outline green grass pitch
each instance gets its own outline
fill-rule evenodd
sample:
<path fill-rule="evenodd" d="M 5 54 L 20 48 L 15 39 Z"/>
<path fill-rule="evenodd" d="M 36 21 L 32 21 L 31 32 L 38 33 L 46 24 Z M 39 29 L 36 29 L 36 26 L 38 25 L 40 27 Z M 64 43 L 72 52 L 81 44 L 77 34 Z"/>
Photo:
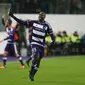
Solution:
<path fill-rule="evenodd" d="M 20 69 L 19 66 L 20 65 L 18 61 L 12 62 L 8 62 L 7 64 L 7 68 L 5 69 L 0 69 L 0 85 L 85 85 L 85 56 L 70 56 L 66 57 L 62 57 L 50 58 L 45 58 L 42 60 L 40 68 L 35 77 L 35 81 L 33 82 L 32 83 L 28 77 L 28 73 L 30 68 L 27 67 L 23 69 Z M 0 64 L 1 66 L 1 61 Z"/>

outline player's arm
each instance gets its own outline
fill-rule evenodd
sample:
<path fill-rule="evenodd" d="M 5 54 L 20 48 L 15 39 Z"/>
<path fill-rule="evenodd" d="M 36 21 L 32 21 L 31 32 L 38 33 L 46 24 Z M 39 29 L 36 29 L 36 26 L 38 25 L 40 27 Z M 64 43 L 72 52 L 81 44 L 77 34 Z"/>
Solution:
<path fill-rule="evenodd" d="M 2 18 L 2 23 L 5 27 L 5 15 L 3 15 Z"/>
<path fill-rule="evenodd" d="M 13 13 L 11 9 L 9 9 L 8 14 L 10 16 L 19 23 L 22 24 L 27 25 L 27 21 L 22 20 L 17 18 L 17 17 L 13 15 Z"/>
<path fill-rule="evenodd" d="M 5 38 L 2 40 L 0 40 L 0 43 L 6 40 L 13 38 L 13 35 L 9 35 L 11 36 Z"/>
<path fill-rule="evenodd" d="M 13 37 L 14 36 L 9 36 L 11 37 L 7 37 L 2 40 L 0 40 L 0 43 Z"/>
<path fill-rule="evenodd" d="M 14 38 L 15 30 L 13 30 L 13 32 L 7 37 L 2 40 L 0 40 L 0 43 L 4 41 L 9 39 L 13 39 Z"/>
<path fill-rule="evenodd" d="M 52 41 L 52 43 L 55 43 L 55 38 L 54 34 L 50 34 Z"/>
<path fill-rule="evenodd" d="M 48 33 L 50 36 L 53 44 L 54 42 L 55 44 L 55 37 L 52 29 L 50 25 L 48 25 Z"/>
<path fill-rule="evenodd" d="M 8 37 L 6 38 L 5 38 L 2 40 L 0 40 L 0 43 L 10 38 Z"/>

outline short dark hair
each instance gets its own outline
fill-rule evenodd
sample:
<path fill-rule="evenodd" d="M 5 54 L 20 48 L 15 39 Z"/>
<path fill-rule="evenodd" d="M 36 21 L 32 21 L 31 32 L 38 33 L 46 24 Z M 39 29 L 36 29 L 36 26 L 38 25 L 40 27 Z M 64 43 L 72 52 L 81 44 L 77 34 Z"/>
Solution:
<path fill-rule="evenodd" d="M 11 25 L 12 24 L 12 20 L 11 19 L 7 19 L 9 24 Z"/>
<path fill-rule="evenodd" d="M 39 14 L 43 14 L 46 15 L 46 13 L 42 11 L 40 12 L 39 13 Z"/>

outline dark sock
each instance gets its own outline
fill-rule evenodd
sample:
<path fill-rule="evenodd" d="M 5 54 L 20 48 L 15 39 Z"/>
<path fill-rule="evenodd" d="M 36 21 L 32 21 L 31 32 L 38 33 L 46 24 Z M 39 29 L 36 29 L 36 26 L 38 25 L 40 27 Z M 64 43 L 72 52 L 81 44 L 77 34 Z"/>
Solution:
<path fill-rule="evenodd" d="M 3 57 L 3 66 L 7 67 L 6 66 L 7 57 Z"/>
<path fill-rule="evenodd" d="M 7 67 L 6 66 L 6 61 L 8 61 L 3 59 L 3 66 Z"/>
<path fill-rule="evenodd" d="M 30 71 L 33 76 L 34 77 L 38 69 L 36 66 L 32 66 L 31 71 Z"/>
<path fill-rule="evenodd" d="M 40 61 L 38 61 L 38 62 L 34 68 L 33 74 L 35 77 L 36 72 L 37 72 L 40 65 Z"/>
<path fill-rule="evenodd" d="M 33 76 L 34 66 L 32 66 L 30 71 L 30 75 L 31 73 Z"/>
<path fill-rule="evenodd" d="M 20 61 L 21 65 L 24 65 L 22 58 L 23 57 L 18 57 L 19 61 Z"/>
<path fill-rule="evenodd" d="M 34 77 L 35 75 L 37 71 L 38 70 L 34 69 L 33 74 Z"/>
<path fill-rule="evenodd" d="M 28 76 L 32 77 L 33 80 L 34 78 L 35 73 L 36 75 L 37 69 L 37 64 L 36 64 L 37 62 L 38 61 L 34 59 L 32 62 L 32 66 L 30 71 L 30 75 Z"/>
<path fill-rule="evenodd" d="M 19 60 L 22 66 L 23 65 L 24 65 L 23 61 L 21 60 Z"/>
<path fill-rule="evenodd" d="M 30 77 L 31 81 L 34 81 L 34 77 L 33 73 L 34 71 L 34 67 L 32 65 L 29 75 L 29 79 Z"/>

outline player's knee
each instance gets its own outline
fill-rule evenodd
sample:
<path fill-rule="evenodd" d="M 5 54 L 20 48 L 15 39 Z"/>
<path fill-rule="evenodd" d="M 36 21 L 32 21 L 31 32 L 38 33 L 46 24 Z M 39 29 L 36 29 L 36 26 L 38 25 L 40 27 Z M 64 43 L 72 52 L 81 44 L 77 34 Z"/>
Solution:
<path fill-rule="evenodd" d="M 32 65 L 35 65 L 37 63 L 38 59 L 34 58 L 32 60 Z"/>
<path fill-rule="evenodd" d="M 18 53 L 14 55 L 17 57 L 17 59 L 20 55 Z"/>
<path fill-rule="evenodd" d="M 4 56 L 8 56 L 8 52 L 5 51 L 3 55 Z"/>

